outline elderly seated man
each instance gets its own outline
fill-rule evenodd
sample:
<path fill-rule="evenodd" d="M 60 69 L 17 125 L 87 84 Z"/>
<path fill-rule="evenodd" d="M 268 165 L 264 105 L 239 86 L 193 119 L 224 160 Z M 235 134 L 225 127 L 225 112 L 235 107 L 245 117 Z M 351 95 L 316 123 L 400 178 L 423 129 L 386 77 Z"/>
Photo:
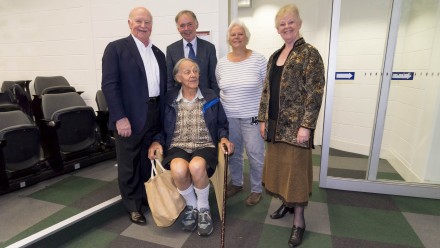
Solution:
<path fill-rule="evenodd" d="M 186 201 L 183 220 L 183 229 L 187 231 L 193 231 L 197 228 L 198 236 L 209 236 L 213 231 L 209 202 L 209 178 L 215 171 L 218 161 L 218 148 L 225 152 L 224 145 L 228 149 L 229 153 L 233 153 L 233 145 L 228 139 L 228 121 L 220 101 L 215 92 L 211 89 L 199 88 L 199 67 L 193 60 L 185 58 L 178 61 L 175 66 L 173 72 L 174 79 L 182 85 L 166 93 L 162 131 L 154 137 L 148 153 L 150 159 L 156 158 L 157 151 L 161 154 L 165 153 L 163 163 L 165 168 L 171 169 L 171 174 L 179 192 Z M 221 145 L 218 147 L 219 141 Z"/>

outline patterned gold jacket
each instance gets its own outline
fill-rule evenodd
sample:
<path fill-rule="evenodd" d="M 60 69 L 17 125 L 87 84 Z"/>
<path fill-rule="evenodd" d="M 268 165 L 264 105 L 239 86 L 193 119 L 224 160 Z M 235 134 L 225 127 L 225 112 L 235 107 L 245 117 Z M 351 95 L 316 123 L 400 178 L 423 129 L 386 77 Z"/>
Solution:
<path fill-rule="evenodd" d="M 313 132 L 315 128 L 321 105 L 325 82 L 323 61 L 317 49 L 300 38 L 295 42 L 294 46 L 285 62 L 281 77 L 279 96 L 279 110 L 278 119 L 276 123 L 275 136 L 274 142 L 283 142 L 298 146 L 310 148 L 313 147 Z M 266 77 L 262 94 L 258 119 L 266 123 L 266 137 L 267 137 L 269 101 L 270 99 L 270 80 L 272 71 L 275 64 L 274 58 L 283 50 L 284 46 L 273 54 L 268 60 Z M 306 144 L 300 144 L 296 142 L 297 133 L 301 126 L 306 128 L 311 129 L 311 140 Z"/>

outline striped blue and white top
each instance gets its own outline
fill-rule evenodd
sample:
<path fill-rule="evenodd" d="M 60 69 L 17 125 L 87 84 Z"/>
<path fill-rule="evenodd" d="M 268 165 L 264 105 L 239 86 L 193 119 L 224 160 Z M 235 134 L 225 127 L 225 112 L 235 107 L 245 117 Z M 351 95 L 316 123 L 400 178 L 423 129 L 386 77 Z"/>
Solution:
<path fill-rule="evenodd" d="M 228 60 L 227 55 L 218 61 L 216 69 L 216 76 L 219 88 L 220 88 L 220 98 L 227 117 L 234 118 L 248 118 L 258 116 L 259 106 L 263 85 L 266 73 L 267 60 L 264 56 L 252 50 L 252 54 L 245 60 L 238 62 L 232 62 Z"/>

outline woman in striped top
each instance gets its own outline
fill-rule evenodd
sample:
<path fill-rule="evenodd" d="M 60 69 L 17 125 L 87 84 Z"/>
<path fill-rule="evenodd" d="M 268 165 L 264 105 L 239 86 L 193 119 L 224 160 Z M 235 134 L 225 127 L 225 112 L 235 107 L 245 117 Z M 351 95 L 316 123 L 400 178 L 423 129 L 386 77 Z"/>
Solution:
<path fill-rule="evenodd" d="M 220 98 L 229 122 L 230 141 L 235 145 L 235 153 L 230 157 L 229 166 L 232 180 L 227 187 L 227 197 L 231 197 L 243 189 L 243 151 L 245 147 L 250 166 L 250 175 L 251 193 L 247 198 L 245 202 L 249 206 L 257 204 L 261 200 L 262 190 L 262 172 L 264 160 L 264 142 L 259 131 L 259 123 L 257 119 L 261 94 L 266 71 L 267 61 L 264 56 L 251 50 L 246 47 L 250 37 L 249 31 L 243 22 L 236 20 L 231 23 L 228 29 L 227 38 L 228 42 L 232 49 L 227 55 L 219 60 L 216 69 L 216 76 L 220 91 Z"/>

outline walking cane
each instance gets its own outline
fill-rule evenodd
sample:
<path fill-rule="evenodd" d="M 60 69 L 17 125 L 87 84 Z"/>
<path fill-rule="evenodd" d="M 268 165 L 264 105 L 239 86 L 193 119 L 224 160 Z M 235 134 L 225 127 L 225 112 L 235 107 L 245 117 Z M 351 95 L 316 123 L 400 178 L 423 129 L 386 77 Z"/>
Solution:
<path fill-rule="evenodd" d="M 223 147 L 226 152 L 224 155 L 225 161 L 224 177 L 223 198 L 222 209 L 221 228 L 221 248 L 224 248 L 225 246 L 225 227 L 226 207 L 226 200 L 227 180 L 227 173 L 229 160 L 229 156 L 227 147 L 224 143 L 223 146 Z"/>

